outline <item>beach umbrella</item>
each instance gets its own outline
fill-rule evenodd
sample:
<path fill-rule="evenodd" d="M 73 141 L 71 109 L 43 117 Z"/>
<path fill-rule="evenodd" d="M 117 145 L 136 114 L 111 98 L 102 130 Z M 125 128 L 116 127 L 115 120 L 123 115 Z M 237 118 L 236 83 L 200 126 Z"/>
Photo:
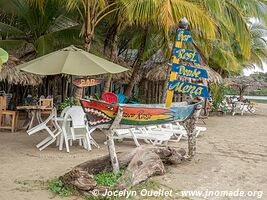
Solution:
<path fill-rule="evenodd" d="M 8 54 L 4 49 L 0 48 L 0 68 L 2 64 L 8 61 Z"/>
<path fill-rule="evenodd" d="M 109 73 L 114 74 L 126 71 L 128 69 L 116 64 L 104 59 L 80 49 L 73 46 L 71 46 L 51 53 L 35 59 L 26 63 L 19 65 L 20 70 L 36 74 L 43 75 L 49 75 L 64 74 L 82 76 L 96 75 Z"/>

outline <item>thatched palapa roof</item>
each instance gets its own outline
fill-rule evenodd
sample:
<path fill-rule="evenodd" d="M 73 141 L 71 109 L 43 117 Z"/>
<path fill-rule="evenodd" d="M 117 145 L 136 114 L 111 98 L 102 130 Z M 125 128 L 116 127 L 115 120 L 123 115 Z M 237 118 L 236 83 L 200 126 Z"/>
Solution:
<path fill-rule="evenodd" d="M 144 76 L 149 80 L 154 80 L 152 81 L 161 80 L 166 80 L 168 73 L 167 75 L 168 69 L 168 62 L 164 57 L 161 50 L 160 50 L 155 54 L 148 60 L 144 63 L 143 68 L 145 72 L 146 75 Z M 208 82 L 215 83 L 222 83 L 222 78 L 220 74 L 215 71 L 211 68 L 206 65 L 203 65 L 190 63 L 190 65 L 195 66 L 195 67 L 205 69 L 207 72 L 209 77 L 207 80 Z"/>
<path fill-rule="evenodd" d="M 0 74 L 0 80 L 2 81 L 6 80 L 9 84 L 13 84 L 18 85 L 16 84 L 27 85 L 33 85 L 33 86 L 41 84 L 43 76 L 33 74 L 25 72 L 19 70 L 16 66 L 23 63 L 23 61 L 22 61 L 11 55 L 10 55 L 7 63 L 3 64 Z"/>
<path fill-rule="evenodd" d="M 126 71 L 121 73 L 115 74 L 112 75 L 112 77 L 113 81 L 120 82 L 124 84 L 128 84 L 131 78 L 133 70 L 133 68 L 132 68 L 130 63 L 125 62 L 122 58 L 118 58 L 117 62 L 116 63 L 128 69 L 130 69 Z"/>
<path fill-rule="evenodd" d="M 250 76 L 237 76 L 235 77 L 227 78 L 223 80 L 225 84 L 226 83 L 230 85 L 230 86 L 243 88 L 258 89 L 265 87 L 267 87 L 267 84 L 263 81 L 258 80 Z"/>

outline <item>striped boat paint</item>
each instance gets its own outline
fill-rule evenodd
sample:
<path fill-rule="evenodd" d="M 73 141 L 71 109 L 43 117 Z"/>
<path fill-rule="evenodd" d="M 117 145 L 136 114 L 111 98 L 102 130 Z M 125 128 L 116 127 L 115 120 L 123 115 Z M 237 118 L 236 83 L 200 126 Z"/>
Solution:
<path fill-rule="evenodd" d="M 193 104 L 189 105 L 184 103 L 174 104 L 175 106 L 167 108 L 162 104 L 123 104 L 119 105 L 91 99 L 87 100 L 83 99 L 79 99 L 83 108 L 90 126 L 95 126 L 105 124 L 111 124 L 115 118 L 118 110 L 119 106 L 123 109 L 123 116 L 120 124 L 129 125 L 135 125 L 139 126 L 165 123 L 173 121 L 183 121 L 187 119 L 193 112 L 197 104 Z"/>

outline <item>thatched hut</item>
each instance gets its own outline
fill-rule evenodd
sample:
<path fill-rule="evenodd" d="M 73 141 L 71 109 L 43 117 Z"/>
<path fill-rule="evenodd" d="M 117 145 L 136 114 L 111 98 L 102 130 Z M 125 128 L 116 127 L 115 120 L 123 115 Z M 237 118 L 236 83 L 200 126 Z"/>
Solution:
<path fill-rule="evenodd" d="M 5 91 L 11 99 L 10 109 L 14 109 L 15 108 L 17 104 L 21 103 L 22 99 L 26 94 L 27 96 L 28 89 L 33 90 L 33 88 L 42 84 L 43 83 L 42 76 L 37 75 L 20 71 L 16 66 L 23 63 L 23 61 L 22 61 L 11 55 L 10 55 L 8 60 L 4 65 L 3 63 L 2 68 L 0 74 L 0 89 L 1 91 Z"/>
<path fill-rule="evenodd" d="M 23 63 L 24 62 L 11 55 L 7 63 L 3 64 L 0 74 L 0 81 L 7 81 L 8 84 L 13 85 L 29 85 L 36 86 L 42 83 L 42 76 L 29 73 L 25 72 L 19 70 L 16 66 Z"/>

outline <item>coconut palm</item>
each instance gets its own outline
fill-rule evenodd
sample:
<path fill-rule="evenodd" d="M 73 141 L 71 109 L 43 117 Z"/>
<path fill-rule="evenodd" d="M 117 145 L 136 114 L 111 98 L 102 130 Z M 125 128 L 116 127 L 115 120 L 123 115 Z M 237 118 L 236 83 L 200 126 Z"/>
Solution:
<path fill-rule="evenodd" d="M 201 49 L 208 64 L 222 74 L 228 75 L 232 73 L 240 73 L 245 64 L 250 60 L 254 53 L 253 52 L 253 33 L 251 32 L 249 20 L 253 17 L 253 18 L 266 23 L 267 16 L 266 9 L 266 1 L 256 0 L 211 0 L 201 1 L 199 0 L 198 3 L 203 3 L 210 15 L 214 20 L 217 26 L 217 32 L 218 32 L 216 40 L 211 40 L 200 35 L 196 32 L 193 32 L 193 37 L 198 48 Z"/>
<path fill-rule="evenodd" d="M 262 69 L 262 71 L 264 67 L 264 63 L 267 63 L 267 42 L 266 38 L 267 34 L 267 30 L 265 26 L 259 23 L 254 23 L 256 24 L 252 24 L 250 28 L 252 37 L 251 44 L 251 54 L 250 59 L 245 62 L 243 66 L 246 67 L 251 67 L 253 68 L 258 67 Z"/>
<path fill-rule="evenodd" d="M 126 96 L 130 96 L 137 79 L 139 70 L 141 65 L 144 61 L 144 56 L 149 33 L 151 26 L 155 25 L 162 28 L 167 35 L 171 27 L 177 25 L 180 19 L 185 16 L 190 22 L 192 28 L 200 32 L 204 35 L 209 38 L 215 38 L 215 25 L 209 15 L 207 15 L 204 8 L 192 2 L 184 0 L 175 1 L 169 0 L 164 1 L 158 0 L 138 0 L 134 1 L 128 0 L 121 0 L 126 7 L 125 12 L 127 13 L 128 21 L 132 24 L 139 25 L 143 27 L 143 32 L 140 36 L 140 44 L 138 52 L 137 58 L 132 68 L 134 68 L 130 83 L 127 88 L 125 94 Z"/>
<path fill-rule="evenodd" d="M 43 1 L 42 4 L 37 4 L 41 7 L 36 8 L 35 1 L 25 0 L 2 0 L 0 4 L 3 13 L 7 13 L 11 16 L 9 21 L 5 20 L 0 22 L 0 34 L 2 38 L 0 41 L 0 46 L 10 49 L 15 47 L 22 46 L 27 43 L 33 44 L 35 48 L 32 53 L 36 53 L 39 55 L 43 55 L 52 51 L 56 48 L 60 48 L 64 46 L 68 45 L 73 42 L 73 38 L 78 35 L 79 31 L 79 25 L 75 22 L 69 18 L 65 16 L 66 11 L 59 0 L 51 0 Z"/>
<path fill-rule="evenodd" d="M 113 12 L 117 9 L 113 7 L 116 5 L 116 2 L 109 4 L 107 1 L 103 0 L 66 0 L 68 10 L 77 10 L 79 13 L 83 21 L 83 26 L 81 31 L 81 35 L 84 35 L 85 40 L 84 41 L 84 50 L 88 51 L 89 53 L 91 43 L 94 35 L 95 29 L 97 25 L 104 17 Z"/>

